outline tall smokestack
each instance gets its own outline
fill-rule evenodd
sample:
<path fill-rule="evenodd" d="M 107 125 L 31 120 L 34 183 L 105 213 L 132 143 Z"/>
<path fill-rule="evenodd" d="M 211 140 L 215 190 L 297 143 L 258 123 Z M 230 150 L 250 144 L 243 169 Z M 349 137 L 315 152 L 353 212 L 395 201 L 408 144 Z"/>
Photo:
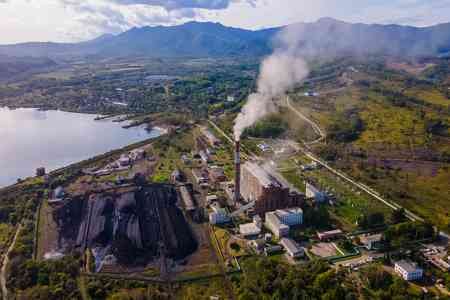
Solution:
<path fill-rule="evenodd" d="M 241 175 L 240 164 L 241 166 L 240 157 L 240 141 L 238 140 L 236 140 L 235 145 L 235 187 L 234 200 L 235 204 L 239 202 L 240 198 L 240 179 Z"/>

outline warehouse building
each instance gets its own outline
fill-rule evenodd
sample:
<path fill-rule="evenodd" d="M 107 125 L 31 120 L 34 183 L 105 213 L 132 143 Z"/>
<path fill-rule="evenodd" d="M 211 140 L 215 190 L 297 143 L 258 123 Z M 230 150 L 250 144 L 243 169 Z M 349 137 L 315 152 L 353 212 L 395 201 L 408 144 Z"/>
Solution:
<path fill-rule="evenodd" d="M 219 224 L 223 224 L 227 223 L 231 221 L 231 218 L 225 208 L 222 208 L 218 202 L 215 202 L 211 204 L 211 209 L 214 211 L 209 214 L 209 218 L 210 224 L 216 225 Z"/>
<path fill-rule="evenodd" d="M 423 269 L 419 268 L 416 263 L 410 261 L 402 260 L 400 261 L 395 262 L 395 272 L 396 272 L 401 275 L 401 277 L 405 280 L 410 281 L 419 280 L 422 278 L 423 274 Z"/>
<path fill-rule="evenodd" d="M 303 257 L 304 255 L 304 249 L 297 244 L 294 240 L 286 238 L 282 238 L 280 242 L 280 243 L 286 251 L 289 256 L 293 258 Z"/>
<path fill-rule="evenodd" d="M 289 234 L 290 226 L 299 225 L 303 223 L 303 211 L 299 208 L 294 208 L 290 209 L 279 210 L 275 211 L 266 213 L 265 216 L 266 221 L 265 223 L 267 228 L 278 238 L 286 236 Z"/>

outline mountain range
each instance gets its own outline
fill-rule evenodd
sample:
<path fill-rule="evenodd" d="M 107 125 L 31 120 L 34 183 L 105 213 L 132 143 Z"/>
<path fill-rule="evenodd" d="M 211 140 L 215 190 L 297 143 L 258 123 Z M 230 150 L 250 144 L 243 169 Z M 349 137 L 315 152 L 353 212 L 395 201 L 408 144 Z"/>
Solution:
<path fill-rule="evenodd" d="M 262 56 L 270 53 L 273 49 L 273 39 L 284 27 L 273 28 L 255 31 L 229 27 L 224 26 L 218 23 L 204 22 L 190 22 L 180 25 L 167 27 L 163 26 L 134 28 L 117 35 L 105 35 L 90 41 L 78 43 L 57 43 L 47 42 L 25 43 L 10 45 L 0 45 L 0 55 L 20 57 L 46 57 L 54 59 L 63 59 L 86 56 L 101 57 L 120 57 L 137 56 L 160 57 L 185 57 Z M 305 55 L 319 55 L 342 54 L 412 56 L 432 56 L 447 55 L 450 51 L 450 23 L 441 24 L 428 27 L 416 27 L 396 25 L 358 24 L 349 23 L 329 18 L 324 18 L 312 23 L 296 23 L 288 26 L 297 36 L 298 45 Z"/>

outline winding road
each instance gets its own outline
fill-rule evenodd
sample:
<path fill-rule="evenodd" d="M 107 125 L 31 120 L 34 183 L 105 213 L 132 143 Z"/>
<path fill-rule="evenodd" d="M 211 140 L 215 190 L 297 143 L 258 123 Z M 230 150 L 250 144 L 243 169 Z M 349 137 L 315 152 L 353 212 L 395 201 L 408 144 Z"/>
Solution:
<path fill-rule="evenodd" d="M 9 262 L 9 255 L 12 250 L 13 250 L 20 232 L 22 228 L 22 224 L 19 224 L 19 225 L 15 233 L 13 240 L 9 246 L 9 247 L 4 255 L 0 272 L 0 285 L 2 297 L 3 300 L 7 300 L 8 298 L 8 291 L 6 283 L 6 276 L 7 266 Z"/>
<path fill-rule="evenodd" d="M 315 144 L 320 142 L 327 137 L 325 131 L 320 128 L 315 122 L 311 120 L 307 117 L 301 112 L 293 106 L 290 100 L 290 96 L 286 96 L 286 106 L 292 111 L 301 119 L 309 124 L 317 135 L 320 136 L 319 138 L 310 142 L 305 143 L 306 145 L 310 145 Z"/>

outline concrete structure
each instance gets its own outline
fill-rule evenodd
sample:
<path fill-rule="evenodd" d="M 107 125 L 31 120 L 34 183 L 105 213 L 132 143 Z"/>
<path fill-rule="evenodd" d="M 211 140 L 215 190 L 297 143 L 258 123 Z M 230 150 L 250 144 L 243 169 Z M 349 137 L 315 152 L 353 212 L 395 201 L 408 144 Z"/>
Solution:
<path fill-rule="evenodd" d="M 138 148 L 140 149 L 137 149 L 130 151 L 128 156 L 132 161 L 136 161 L 144 159 L 146 157 L 146 153 L 145 150 Z"/>
<path fill-rule="evenodd" d="M 46 169 L 43 167 L 39 167 L 41 168 L 37 168 L 36 171 L 36 176 L 41 177 L 45 175 L 46 175 Z"/>
<path fill-rule="evenodd" d="M 267 256 L 280 252 L 282 249 L 283 248 L 279 245 L 273 245 L 271 246 L 265 247 L 264 252 L 265 255 Z"/>
<path fill-rule="evenodd" d="M 213 204 L 214 202 L 218 201 L 218 196 L 213 194 L 209 194 L 211 195 L 207 195 L 206 198 L 206 204 L 209 205 Z"/>
<path fill-rule="evenodd" d="M 248 162 L 241 166 L 240 193 L 243 199 L 247 202 L 256 201 L 254 209 L 255 213 L 260 214 L 282 208 L 292 206 L 292 200 L 289 187 L 264 168 L 253 162 Z"/>
<path fill-rule="evenodd" d="M 181 171 L 177 169 L 175 170 L 171 173 L 171 181 L 175 183 L 177 182 L 181 182 L 184 181 L 184 177 Z"/>
<path fill-rule="evenodd" d="M 216 166 L 212 166 L 209 170 L 209 177 L 212 182 L 218 183 L 223 182 L 227 180 L 227 178 L 224 172 L 223 168 Z"/>
<path fill-rule="evenodd" d="M 209 155 L 203 150 L 200 150 L 199 153 L 199 155 L 201 159 L 204 164 L 208 164 L 211 160 Z"/>
<path fill-rule="evenodd" d="M 273 212 L 269 212 L 265 214 L 266 223 L 266 227 L 278 238 L 289 235 L 290 226 L 299 225 L 303 223 L 303 212 L 301 208 L 292 208 L 290 209 L 283 209 L 277 210 Z"/>
<path fill-rule="evenodd" d="M 181 161 L 182 160 L 184 164 L 189 165 L 191 162 L 191 160 L 187 154 L 183 154 L 181 157 Z"/>
<path fill-rule="evenodd" d="M 294 258 L 303 257 L 304 255 L 304 249 L 299 246 L 294 240 L 286 238 L 282 238 L 280 242 L 280 243 L 286 251 L 288 255 Z"/>
<path fill-rule="evenodd" d="M 196 208 L 190 189 L 185 185 L 181 185 L 179 191 L 180 189 L 180 195 L 184 205 L 186 211 L 194 211 Z"/>
<path fill-rule="evenodd" d="M 125 155 L 122 155 L 119 159 L 119 164 L 121 167 L 125 167 L 130 165 L 131 164 L 131 160 L 129 156 Z"/>
<path fill-rule="evenodd" d="M 375 234 L 371 235 L 363 235 L 359 236 L 361 242 L 367 249 L 368 250 L 374 250 L 380 247 L 382 238 L 382 234 Z"/>
<path fill-rule="evenodd" d="M 278 217 L 283 224 L 290 226 L 301 225 L 303 222 L 303 210 L 300 208 L 292 208 L 288 209 L 280 209 L 275 212 Z"/>
<path fill-rule="evenodd" d="M 317 234 L 318 238 L 322 241 L 327 240 L 331 240 L 336 238 L 342 235 L 343 233 L 340 229 L 336 229 L 336 230 L 327 231 L 323 232 L 317 232 Z"/>
<path fill-rule="evenodd" d="M 270 212 L 265 214 L 265 224 L 268 229 L 278 238 L 286 236 L 289 234 L 289 226 L 282 223 L 281 221 L 275 213 L 276 212 Z"/>
<path fill-rule="evenodd" d="M 257 236 L 261 233 L 261 228 L 259 227 L 254 223 L 249 223 L 245 224 L 241 224 L 239 227 L 239 231 L 242 237 L 247 238 L 249 238 Z"/>
<path fill-rule="evenodd" d="M 423 269 L 419 268 L 416 263 L 415 263 L 411 261 L 402 260 L 400 261 L 395 262 L 395 269 L 394 267 L 396 273 L 400 274 L 403 279 L 408 281 L 419 280 L 422 278 L 423 274 Z"/>
<path fill-rule="evenodd" d="M 263 225 L 262 219 L 259 215 L 255 215 L 254 217 L 253 215 L 253 223 L 260 228 L 262 228 L 262 223 Z"/>
<path fill-rule="evenodd" d="M 234 204 L 235 204 L 239 202 L 241 198 L 241 171 L 240 150 L 240 141 L 236 141 L 235 144 L 235 172 L 234 194 Z"/>
<path fill-rule="evenodd" d="M 231 218 L 226 210 L 220 206 L 218 202 L 213 202 L 215 203 L 211 204 L 211 208 L 213 212 L 209 214 L 209 222 L 214 225 L 227 223 L 231 221 Z"/>
<path fill-rule="evenodd" d="M 301 167 L 300 167 L 302 171 L 308 171 L 316 169 L 319 167 L 318 163 L 314 161 L 309 164 L 301 165 Z"/>
<path fill-rule="evenodd" d="M 196 181 L 196 183 L 200 185 L 203 184 L 208 183 L 208 181 L 209 181 L 207 172 L 201 169 L 192 169 L 192 173 L 195 181 Z"/>
<path fill-rule="evenodd" d="M 314 201 L 318 203 L 322 203 L 326 201 L 326 193 L 321 191 L 313 185 L 307 182 L 306 185 L 306 199 L 314 199 Z"/>
<path fill-rule="evenodd" d="M 254 249 L 257 254 L 261 254 L 264 250 L 265 246 L 265 241 L 261 239 L 257 239 L 249 242 L 248 245 L 253 249 Z"/>

